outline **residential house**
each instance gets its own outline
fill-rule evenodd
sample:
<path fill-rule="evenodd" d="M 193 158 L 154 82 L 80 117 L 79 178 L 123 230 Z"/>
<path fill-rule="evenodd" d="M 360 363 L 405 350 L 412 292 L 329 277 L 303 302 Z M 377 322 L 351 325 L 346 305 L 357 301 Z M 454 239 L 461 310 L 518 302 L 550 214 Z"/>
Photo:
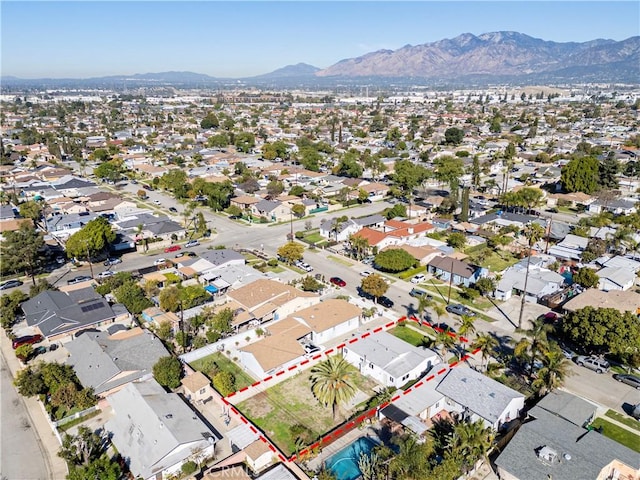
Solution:
<path fill-rule="evenodd" d="M 486 229 L 491 227 L 498 228 L 509 226 L 515 226 L 522 230 L 528 223 L 537 223 L 546 229 L 546 221 L 537 217 L 510 212 L 499 211 L 499 212 L 489 214 L 478 217 L 471 220 L 471 223 L 479 225 Z"/>
<path fill-rule="evenodd" d="M 572 234 L 568 234 L 560 243 L 549 248 L 548 254 L 553 256 L 560 260 L 577 261 L 581 259 L 582 255 L 588 244 L 589 239 Z"/>
<path fill-rule="evenodd" d="M 433 365 L 440 363 L 440 358 L 437 353 L 430 349 L 414 346 L 386 332 L 380 332 L 343 348 L 343 355 L 346 360 L 357 368 L 363 374 L 371 377 L 386 387 L 394 387 L 399 388 L 408 382 L 418 378 L 431 369 Z"/>
<path fill-rule="evenodd" d="M 609 201 L 596 200 L 589 205 L 588 210 L 590 213 L 597 214 L 606 211 L 613 213 L 615 215 L 629 215 L 635 212 L 637 201 L 632 199 L 617 199 Z"/>
<path fill-rule="evenodd" d="M 526 279 L 526 291 L 525 300 L 529 302 L 536 303 L 543 297 L 559 291 L 563 288 L 565 281 L 565 277 L 551 270 L 535 265 L 529 265 L 529 270 L 528 279 L 526 273 L 526 259 L 509 268 L 503 272 L 502 277 L 498 283 L 494 292 L 494 297 L 499 300 L 505 301 L 511 298 L 512 294 L 521 295 L 525 289 L 525 277 Z"/>
<path fill-rule="evenodd" d="M 224 306 L 230 308 L 235 311 L 234 325 L 239 326 L 251 322 L 263 323 L 267 321 L 281 319 L 301 309 L 306 308 L 319 302 L 320 298 L 317 294 L 301 291 L 292 286 L 270 279 L 259 279 L 247 285 L 227 292 L 228 303 Z"/>
<path fill-rule="evenodd" d="M 462 285 L 468 287 L 475 283 L 479 279 L 488 275 L 488 270 L 483 267 L 473 266 L 463 261 L 447 256 L 435 256 L 427 265 L 428 272 L 434 275 L 443 281 L 447 282 L 451 281 L 454 285 Z"/>
<path fill-rule="evenodd" d="M 160 358 L 170 354 L 159 339 L 149 331 L 136 327 L 130 330 L 121 330 L 110 336 L 107 332 L 84 332 L 72 341 L 65 345 L 70 355 L 65 362 L 72 367 L 81 383 L 85 387 L 92 387 L 96 395 L 103 397 L 115 392 L 131 382 L 143 380 L 151 377 L 153 367 Z"/>
<path fill-rule="evenodd" d="M 177 332 L 179 327 L 179 323 L 180 319 L 176 314 L 172 312 L 167 312 L 159 307 L 150 307 L 142 311 L 141 314 L 142 319 L 149 323 L 153 323 L 156 328 L 165 323 L 169 323 L 173 332 Z"/>
<path fill-rule="evenodd" d="M 620 479 L 634 480 L 640 477 L 639 454 L 596 431 L 576 424 L 556 412 L 537 405 L 528 412 L 528 418 L 495 460 L 498 476 L 504 480 L 597 480 Z"/>
<path fill-rule="evenodd" d="M 435 365 L 434 370 L 441 366 L 448 370 L 433 381 L 425 383 L 422 387 L 381 410 L 383 416 L 403 425 L 420 435 L 425 433 L 435 420 L 444 417 L 456 417 L 473 422 L 481 419 L 485 427 L 489 427 L 497 431 L 505 425 L 519 417 L 524 408 L 524 396 L 518 392 L 475 370 L 462 366 L 452 368 L 442 365 Z"/>
<path fill-rule="evenodd" d="M 127 460 L 130 471 L 137 478 L 148 480 L 156 480 L 180 473 L 182 465 L 188 461 L 199 463 L 214 456 L 215 445 L 221 438 L 206 425 L 176 393 L 168 393 L 153 379 L 145 381 L 127 384 L 123 389 L 108 397 L 114 416 L 105 423 L 105 430 L 111 434 L 111 441 L 123 457 Z"/>
<path fill-rule="evenodd" d="M 563 309 L 569 312 L 573 312 L 589 306 L 595 309 L 602 308 L 612 308 L 622 312 L 631 312 L 635 314 L 640 314 L 640 294 L 632 291 L 615 290 L 604 291 L 592 288 L 587 290 L 572 298 L 563 305 Z"/>
<path fill-rule="evenodd" d="M 130 320 L 130 314 L 119 315 L 103 297 L 96 293 L 94 289 L 89 286 L 66 292 L 47 290 L 24 302 L 22 306 L 27 325 L 36 329 L 45 337 L 51 340 L 57 340 L 88 327 L 95 327 L 112 323 L 116 321 Z"/>
<path fill-rule="evenodd" d="M 208 378 L 200 371 L 196 371 L 184 377 L 181 381 L 185 396 L 190 402 L 200 403 L 212 397 L 214 391 Z"/>
<path fill-rule="evenodd" d="M 244 211 L 250 210 L 252 206 L 260 202 L 262 199 L 258 197 L 252 196 L 242 195 L 244 196 L 240 196 L 234 197 L 230 199 L 230 205 L 236 206 Z"/>
<path fill-rule="evenodd" d="M 330 219 L 323 219 L 320 224 L 319 233 L 323 238 L 338 242 L 345 242 L 351 235 L 360 231 L 362 227 L 357 221 L 350 219 L 344 222 L 337 222 L 337 218 L 332 218 Z"/>
<path fill-rule="evenodd" d="M 615 267 L 606 267 L 596 272 L 596 274 L 599 278 L 598 288 L 603 291 L 618 290 L 626 291 L 632 288 L 635 284 L 637 277 L 635 273 L 629 270 Z"/>
<path fill-rule="evenodd" d="M 289 221 L 292 217 L 291 207 L 287 204 L 279 201 L 264 199 L 250 206 L 250 210 L 253 216 L 264 217 L 269 221 L 278 222 Z"/>
<path fill-rule="evenodd" d="M 334 339 L 358 328 L 359 324 L 359 320 L 362 312 L 360 308 L 342 299 L 326 299 L 326 300 L 301 310 L 294 312 L 291 316 L 311 330 L 307 338 L 312 344 L 319 345 Z"/>

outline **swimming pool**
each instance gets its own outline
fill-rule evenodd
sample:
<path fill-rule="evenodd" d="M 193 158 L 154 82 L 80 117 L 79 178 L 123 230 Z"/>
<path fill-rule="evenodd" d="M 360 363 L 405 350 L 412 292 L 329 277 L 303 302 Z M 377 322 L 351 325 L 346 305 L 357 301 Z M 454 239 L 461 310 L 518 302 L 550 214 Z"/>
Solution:
<path fill-rule="evenodd" d="M 325 466 L 335 475 L 337 480 L 356 480 L 362 475 L 358 467 L 358 461 L 361 454 L 369 454 L 377 444 L 372 439 L 365 437 L 361 437 L 332 456 L 325 462 Z"/>

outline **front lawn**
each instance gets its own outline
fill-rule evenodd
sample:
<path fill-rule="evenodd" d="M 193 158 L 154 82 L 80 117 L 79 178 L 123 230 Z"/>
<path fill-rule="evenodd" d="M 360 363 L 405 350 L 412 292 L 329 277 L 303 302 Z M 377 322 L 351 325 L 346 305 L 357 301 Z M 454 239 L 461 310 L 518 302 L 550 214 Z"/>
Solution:
<path fill-rule="evenodd" d="M 239 410 L 264 431 L 269 438 L 288 456 L 296 451 L 295 437 L 291 430 L 306 429 L 309 433 L 309 443 L 311 443 L 336 426 L 343 422 L 356 411 L 356 407 L 348 408 L 342 404 L 338 410 L 337 419 L 333 419 L 331 407 L 324 408 L 315 398 L 311 390 L 310 371 L 305 371 L 236 405 Z M 377 385 L 374 381 L 363 376 L 352 366 L 352 378 L 359 391 L 352 402 L 355 405 L 361 404 L 376 394 L 373 389 Z"/>
<path fill-rule="evenodd" d="M 500 250 L 496 251 L 487 248 L 479 251 L 474 252 L 470 255 L 468 260 L 481 266 L 487 268 L 492 272 L 498 273 L 517 263 L 520 259 L 508 252 Z"/>
<path fill-rule="evenodd" d="M 230 372 L 234 377 L 236 390 L 252 385 L 256 380 L 243 371 L 239 366 L 219 352 L 217 352 L 192 362 L 190 365 L 194 369 L 203 373 L 211 380 L 213 380 L 213 376 L 220 371 Z"/>
<path fill-rule="evenodd" d="M 603 428 L 603 435 L 635 451 L 640 453 L 640 435 L 637 435 L 602 418 L 597 418 L 592 422 L 592 426 L 596 428 L 601 427 Z"/>
<path fill-rule="evenodd" d="M 609 417 L 632 428 L 637 431 L 640 436 L 640 421 L 636 420 L 635 419 L 609 409 L 605 414 L 605 416 Z"/>
<path fill-rule="evenodd" d="M 419 347 L 429 347 L 433 343 L 432 339 L 416 331 L 410 327 L 404 325 L 400 325 L 390 330 L 389 329 L 389 333 L 402 340 L 414 346 Z"/>

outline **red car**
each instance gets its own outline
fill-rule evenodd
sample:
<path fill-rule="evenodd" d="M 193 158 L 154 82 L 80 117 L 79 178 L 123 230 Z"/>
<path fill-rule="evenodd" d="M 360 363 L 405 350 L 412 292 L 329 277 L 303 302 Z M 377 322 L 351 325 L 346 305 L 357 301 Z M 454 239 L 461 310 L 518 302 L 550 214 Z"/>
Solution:
<path fill-rule="evenodd" d="M 331 277 L 330 279 L 330 283 L 340 287 L 344 287 L 346 286 L 346 282 L 339 277 Z"/>
<path fill-rule="evenodd" d="M 37 334 L 35 335 L 31 335 L 18 338 L 14 339 L 12 343 L 12 346 L 14 350 L 23 345 L 28 345 L 26 344 L 32 345 L 40 342 L 44 339 L 42 335 Z"/>
<path fill-rule="evenodd" d="M 181 250 L 181 246 L 177 245 L 172 245 L 166 248 L 165 248 L 164 252 L 167 253 L 173 252 Z"/>

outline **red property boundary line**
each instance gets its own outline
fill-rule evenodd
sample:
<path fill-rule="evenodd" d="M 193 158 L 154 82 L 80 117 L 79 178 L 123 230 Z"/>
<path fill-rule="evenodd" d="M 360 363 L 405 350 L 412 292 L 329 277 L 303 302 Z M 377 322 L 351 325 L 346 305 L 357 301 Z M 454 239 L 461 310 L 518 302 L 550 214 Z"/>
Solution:
<path fill-rule="evenodd" d="M 400 394 L 396 395 L 389 401 L 371 409 L 352 420 L 325 435 L 308 447 L 302 450 L 298 454 L 294 454 L 287 458 L 282 453 L 271 440 L 266 437 L 263 432 L 253 425 L 229 400 L 237 394 L 258 386 L 310 362 L 310 359 L 306 359 L 299 363 L 291 366 L 239 390 L 222 398 L 223 403 L 230 408 L 231 412 L 247 425 L 253 433 L 259 435 L 259 439 L 266 444 L 271 451 L 276 454 L 282 463 L 292 462 L 324 444 L 328 444 L 337 439 L 366 420 L 372 418 L 380 410 L 401 398 L 413 392 L 447 371 L 447 368 L 442 368 L 437 372 L 418 382 Z M 377 327 L 372 331 L 368 331 L 360 335 L 312 357 L 314 361 L 324 356 L 329 357 L 333 352 L 338 352 L 346 346 L 368 337 L 373 333 L 374 334 L 405 322 L 409 320 L 429 327 L 439 333 L 444 330 L 427 322 L 421 322 L 414 316 L 409 317 L 403 316 L 396 320 L 389 322 L 382 327 Z M 481 350 L 477 348 L 469 354 L 464 355 L 461 359 L 450 364 L 448 368 L 454 368 L 469 359 L 471 355 L 475 355 Z M 459 340 L 463 343 L 468 343 L 468 338 L 456 335 L 451 332 L 446 332 L 452 337 Z"/>

